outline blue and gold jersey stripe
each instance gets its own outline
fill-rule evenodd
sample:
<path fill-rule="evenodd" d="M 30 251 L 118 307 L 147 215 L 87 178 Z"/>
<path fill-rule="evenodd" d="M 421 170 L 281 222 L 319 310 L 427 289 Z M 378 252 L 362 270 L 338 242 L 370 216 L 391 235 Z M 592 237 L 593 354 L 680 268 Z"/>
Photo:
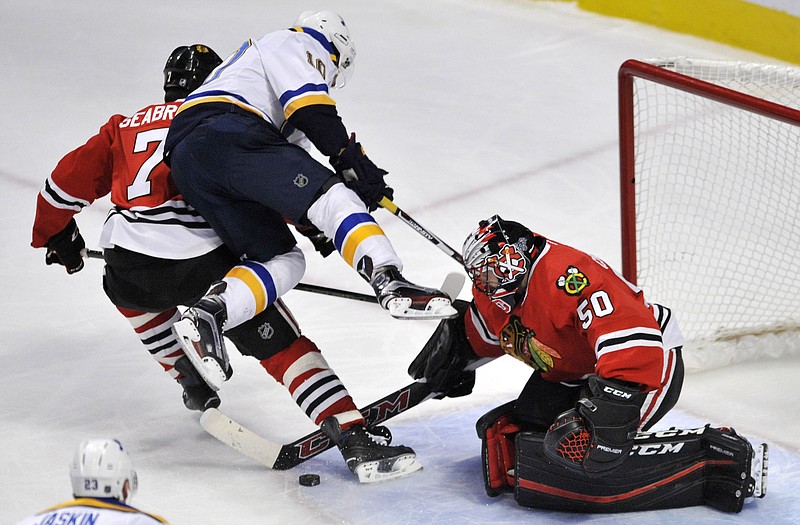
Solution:
<path fill-rule="evenodd" d="M 374 236 L 386 236 L 380 227 L 368 213 L 357 213 L 349 216 L 341 223 L 335 235 L 334 244 L 344 260 L 352 267 L 354 258 L 359 245 L 367 239 Z"/>
<path fill-rule="evenodd" d="M 335 101 L 325 94 L 321 94 L 319 95 L 310 95 L 299 98 L 286 105 L 284 109 L 285 117 L 288 120 L 293 113 L 299 109 L 310 106 L 317 105 L 327 105 L 336 106 Z"/>
<path fill-rule="evenodd" d="M 185 102 L 181 105 L 176 114 L 178 114 L 193 107 L 206 103 L 225 103 L 232 104 L 258 116 L 274 125 L 275 123 L 265 113 L 253 106 L 242 96 L 224 91 L 218 90 L 208 91 L 195 93 L 186 98 Z"/>
<path fill-rule="evenodd" d="M 141 511 L 122 502 L 111 498 L 99 498 L 83 497 L 70 501 L 55 505 L 41 512 L 40 514 L 70 507 L 84 507 L 111 510 L 127 513 L 135 513 L 149 516 L 162 523 L 166 523 L 165 519 L 159 516 Z"/>
<path fill-rule="evenodd" d="M 338 65 L 338 53 L 332 43 L 328 41 L 322 33 L 311 28 L 305 27 L 293 27 L 288 30 L 307 34 L 319 42 L 329 53 L 333 63 Z"/>
<path fill-rule="evenodd" d="M 255 299 L 256 307 L 256 312 L 260 312 L 264 310 L 277 299 L 277 292 L 275 284 L 271 274 L 264 266 L 255 262 L 248 261 L 238 265 L 230 270 L 225 277 L 235 278 L 241 281 L 249 288 Z"/>

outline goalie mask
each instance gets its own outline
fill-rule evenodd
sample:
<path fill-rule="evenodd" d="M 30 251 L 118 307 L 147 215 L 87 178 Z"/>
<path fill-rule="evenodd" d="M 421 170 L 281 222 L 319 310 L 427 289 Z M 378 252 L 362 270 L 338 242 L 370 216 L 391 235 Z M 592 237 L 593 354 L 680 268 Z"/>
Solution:
<path fill-rule="evenodd" d="M 506 221 L 495 215 L 489 219 L 480 222 L 477 230 L 469 235 L 465 241 L 462 250 L 465 268 L 476 289 L 490 297 L 496 305 L 508 313 L 516 304 L 516 292 L 532 267 L 534 248 L 534 236 L 528 229 L 516 222 Z"/>

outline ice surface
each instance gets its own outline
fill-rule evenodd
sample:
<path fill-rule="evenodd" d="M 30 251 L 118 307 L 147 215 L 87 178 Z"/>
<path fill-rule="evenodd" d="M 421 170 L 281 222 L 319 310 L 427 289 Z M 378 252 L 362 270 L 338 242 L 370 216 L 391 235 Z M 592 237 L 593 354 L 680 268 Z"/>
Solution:
<path fill-rule="evenodd" d="M 265 470 L 208 437 L 180 401 L 180 390 L 146 354 L 125 320 L 111 306 L 100 288 L 101 264 L 88 260 L 86 270 L 73 276 L 43 264 L 43 252 L 28 247 L 36 193 L 60 157 L 89 138 L 115 112 L 129 114 L 161 97 L 161 69 L 170 50 L 179 45 L 203 41 L 225 56 L 244 40 L 289 25 L 303 8 L 290 1 L 105 2 L 40 0 L 34 4 L 2 2 L 0 12 L 4 107 L 0 145 L 3 287 L 0 418 L 0 525 L 11 525 L 22 517 L 70 497 L 67 465 L 76 444 L 85 437 L 114 436 L 130 448 L 141 481 L 134 504 L 183 525 L 253 524 L 586 523 L 800 523 L 800 425 L 795 403 L 798 359 L 767 360 L 689 375 L 679 407 L 661 425 L 723 424 L 771 445 L 769 494 L 734 516 L 703 507 L 624 516 L 583 516 L 522 509 L 510 497 L 490 498 L 483 493 L 475 420 L 486 411 L 516 396 L 530 372 L 511 358 L 499 360 L 479 370 L 475 393 L 465 399 L 430 401 L 389 422 L 396 441 L 413 446 L 426 468 L 408 479 L 361 487 L 334 449 L 286 473 Z M 389 170 L 397 204 L 455 248 L 479 220 L 498 213 L 619 265 L 616 92 L 616 69 L 627 58 L 674 56 L 771 61 L 766 57 L 633 23 L 583 12 L 571 3 L 512 0 L 391 0 L 376 2 L 332 0 L 324 8 L 336 9 L 346 18 L 358 48 L 356 74 L 346 90 L 333 92 L 348 129 L 355 131 L 373 161 Z M 316 341 L 361 406 L 407 383 L 406 367 L 433 330 L 435 323 L 395 321 L 372 305 L 294 291 L 285 298 L 309 336 Z M 254 362 L 234 354 L 235 377 L 221 390 L 225 412 L 271 439 L 287 443 L 314 429 L 284 391 Z M 408 279 L 434 285 L 459 267 L 391 214 L 378 212 L 376 216 L 405 261 Z M 335 256 L 322 260 L 304 243 L 309 265 L 306 282 L 370 293 L 369 288 Z M 101 202 L 79 216 L 78 221 L 89 246 L 96 243 L 108 203 Z M 322 485 L 304 488 L 297 483 L 300 473 L 320 473 Z"/>

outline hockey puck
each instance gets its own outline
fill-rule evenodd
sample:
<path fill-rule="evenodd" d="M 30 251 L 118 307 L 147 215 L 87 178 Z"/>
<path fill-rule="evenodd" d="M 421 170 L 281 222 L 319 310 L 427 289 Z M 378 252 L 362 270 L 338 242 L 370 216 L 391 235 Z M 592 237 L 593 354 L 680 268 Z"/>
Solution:
<path fill-rule="evenodd" d="M 303 486 L 315 486 L 320 484 L 320 476 L 316 474 L 304 474 L 299 476 L 299 484 Z"/>

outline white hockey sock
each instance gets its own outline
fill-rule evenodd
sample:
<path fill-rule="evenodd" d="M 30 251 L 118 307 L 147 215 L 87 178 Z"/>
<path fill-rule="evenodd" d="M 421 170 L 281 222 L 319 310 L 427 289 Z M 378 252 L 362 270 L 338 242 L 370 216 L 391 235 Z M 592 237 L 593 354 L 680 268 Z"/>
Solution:
<path fill-rule="evenodd" d="M 402 263 L 386 235 L 374 219 L 368 212 L 364 204 L 356 194 L 342 183 L 333 186 L 327 191 L 309 208 L 307 215 L 310 221 L 334 241 L 336 248 L 347 264 L 354 268 L 364 255 L 370 256 L 375 268 L 386 266 L 394 266 L 402 271 Z"/>
<path fill-rule="evenodd" d="M 291 251 L 276 257 L 265 263 L 253 261 L 246 261 L 232 268 L 223 279 L 227 284 L 226 290 L 220 295 L 226 304 L 227 320 L 224 326 L 226 330 L 233 328 L 259 314 L 299 282 L 305 272 L 305 260 L 301 249 L 295 246 Z"/>

